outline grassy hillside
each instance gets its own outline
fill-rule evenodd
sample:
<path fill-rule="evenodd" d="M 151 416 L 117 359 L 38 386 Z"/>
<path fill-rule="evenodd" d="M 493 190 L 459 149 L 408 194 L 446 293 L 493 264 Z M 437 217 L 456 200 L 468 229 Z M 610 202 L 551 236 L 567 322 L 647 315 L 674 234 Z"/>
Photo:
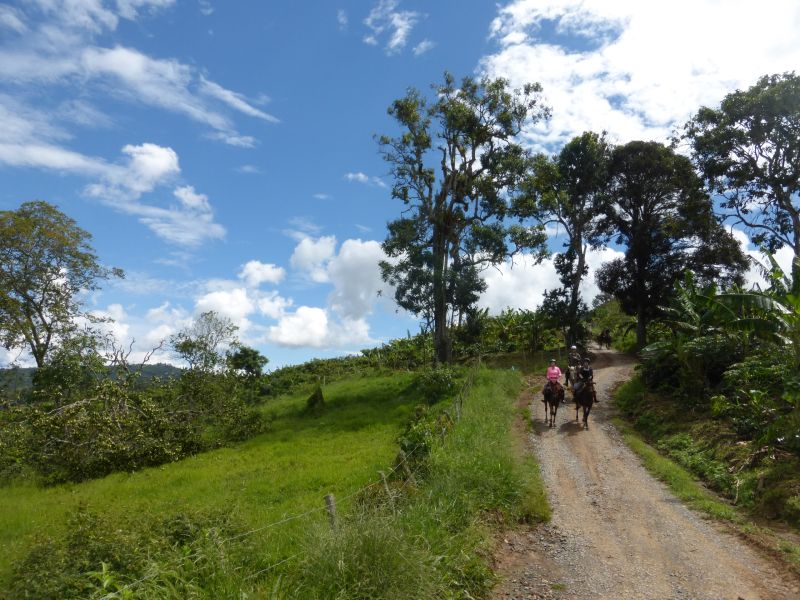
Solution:
<path fill-rule="evenodd" d="M 133 515 L 164 515 L 180 511 L 209 510 L 231 511 L 244 526 L 254 527 L 322 506 L 324 495 L 330 492 L 344 496 L 373 479 L 378 469 L 386 469 L 397 451 L 396 438 L 417 400 L 407 391 L 413 376 L 400 374 L 391 376 L 343 381 L 324 388 L 328 409 L 318 417 L 302 416 L 306 396 L 284 397 L 268 403 L 263 409 L 273 419 L 271 431 L 237 446 L 206 453 L 175 463 L 130 474 L 120 473 L 99 480 L 47 488 L 17 485 L 4 488 L 0 494 L 0 582 L 7 580 L 11 563 L 22 555 L 35 536 L 45 533 L 59 535 L 68 517 L 81 505 L 118 523 Z M 264 538 L 264 547 L 272 546 L 272 539 Z M 288 523 L 283 531 L 291 530 L 296 524 Z"/>
<path fill-rule="evenodd" d="M 157 597 L 239 598 L 243 590 L 254 598 L 345 598 L 478 597 L 488 592 L 493 578 L 488 560 L 491 537 L 482 515 L 509 520 L 542 520 L 548 513 L 535 464 L 516 458 L 509 430 L 521 381 L 518 369 L 481 369 L 463 404 L 462 419 L 451 422 L 453 409 L 449 401 L 420 412 L 416 407 L 423 401 L 413 373 L 351 378 L 324 387 L 326 407 L 318 416 L 304 414 L 307 393 L 267 401 L 263 409 L 271 424 L 268 432 L 244 443 L 160 467 L 81 483 L 45 488 L 32 485 L 7 486 L 0 495 L 0 598 L 37 592 L 29 597 L 46 597 L 70 588 L 76 597 Z M 425 441 L 427 458 L 413 457 L 414 480 L 406 479 L 394 462 L 400 435 Z M 330 530 L 323 502 L 326 493 L 336 494 L 339 519 L 336 532 Z M 379 469 L 390 473 L 391 503 L 377 479 Z M 75 572 L 66 583 L 63 572 Z"/>

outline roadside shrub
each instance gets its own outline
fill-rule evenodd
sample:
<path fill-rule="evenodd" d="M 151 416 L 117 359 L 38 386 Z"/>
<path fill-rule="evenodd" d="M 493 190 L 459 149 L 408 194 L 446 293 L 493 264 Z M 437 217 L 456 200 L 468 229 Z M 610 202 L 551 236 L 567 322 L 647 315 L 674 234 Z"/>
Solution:
<path fill-rule="evenodd" d="M 324 525 L 312 531 L 305 543 L 305 555 L 296 572 L 292 597 L 325 600 L 333 598 L 344 600 L 435 598 L 444 596 L 436 569 L 436 557 L 417 547 L 412 537 L 389 519 L 377 513 L 358 513 L 343 523 L 334 531 Z"/>
<path fill-rule="evenodd" d="M 30 436 L 27 450 L 30 463 L 48 482 L 77 481 L 103 476 L 115 471 L 132 470 L 173 461 L 203 449 L 200 428 L 183 414 L 168 411 L 145 396 L 138 394 L 115 382 L 105 381 L 97 387 L 95 396 L 48 412 L 32 408 L 29 418 Z"/>
<path fill-rule="evenodd" d="M 457 377 L 453 369 L 440 366 L 435 368 L 426 369 L 417 377 L 416 382 L 421 395 L 431 405 L 450 397 L 455 393 L 457 386 Z"/>
<path fill-rule="evenodd" d="M 406 455 L 408 464 L 412 470 L 422 467 L 438 440 L 442 439 L 453 427 L 453 419 L 446 411 L 432 410 L 426 405 L 418 405 L 412 418 L 398 440 L 401 449 Z"/>
<path fill-rule="evenodd" d="M 113 523 L 80 507 L 68 521 L 66 533 L 61 537 L 42 537 L 24 558 L 15 565 L 8 590 L 13 598 L 46 599 L 58 598 L 125 599 L 173 598 L 239 599 L 245 585 L 243 572 L 254 572 L 261 566 L 244 539 L 232 544 L 225 542 L 242 531 L 228 516 L 221 513 L 178 513 L 158 520 L 139 518 L 123 523 Z"/>

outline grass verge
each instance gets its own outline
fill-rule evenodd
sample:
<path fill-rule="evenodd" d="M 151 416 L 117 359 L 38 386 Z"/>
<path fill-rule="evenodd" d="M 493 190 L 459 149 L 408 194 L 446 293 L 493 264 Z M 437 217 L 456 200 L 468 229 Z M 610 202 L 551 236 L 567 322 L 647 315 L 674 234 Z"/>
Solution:
<path fill-rule="evenodd" d="M 702 440 L 709 444 L 709 438 L 689 436 L 674 416 L 672 422 L 668 417 L 675 407 L 662 407 L 650 397 L 640 379 L 635 378 L 619 387 L 615 395 L 615 403 L 629 419 L 617 417 L 613 420 L 627 445 L 641 458 L 644 465 L 652 475 L 669 486 L 674 495 L 691 508 L 711 518 L 726 523 L 737 533 L 786 563 L 795 573 L 800 573 L 800 544 L 794 541 L 796 534 L 783 535 L 774 528 L 757 525 L 751 519 L 749 514 L 757 504 L 751 503 L 748 508 L 739 507 L 722 500 L 706 488 L 700 479 L 718 486 L 729 469 L 722 467 L 722 461 L 710 450 L 702 445 Z M 706 431 L 718 432 L 720 424 L 707 424 Z M 645 437 L 658 442 L 658 450 L 649 444 Z M 676 460 L 690 466 L 692 470 L 681 465 Z"/>
<path fill-rule="evenodd" d="M 283 597 L 314 598 L 478 598 L 487 596 L 495 580 L 490 565 L 492 546 L 492 526 L 497 523 L 544 520 L 550 514 L 535 465 L 519 460 L 510 431 L 516 412 L 515 401 L 522 381 L 516 371 L 482 369 L 465 403 L 461 419 L 443 442 L 435 447 L 414 484 L 403 482 L 393 492 L 393 502 L 365 503 L 352 512 L 335 531 L 323 526 L 310 534 L 305 545 L 307 550 L 296 571 L 281 583 Z M 274 582 L 265 582 L 265 589 L 274 589 Z"/>

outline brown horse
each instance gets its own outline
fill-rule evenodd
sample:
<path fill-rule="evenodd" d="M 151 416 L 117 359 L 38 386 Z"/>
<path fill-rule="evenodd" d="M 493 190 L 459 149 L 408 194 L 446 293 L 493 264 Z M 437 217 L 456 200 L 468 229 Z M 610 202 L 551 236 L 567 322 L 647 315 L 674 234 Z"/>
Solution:
<path fill-rule="evenodd" d="M 609 329 L 605 329 L 597 336 L 597 341 L 600 347 L 606 346 L 604 347 L 609 350 L 612 342 L 612 338 Z"/>
<path fill-rule="evenodd" d="M 543 393 L 543 402 L 545 405 L 545 420 L 550 428 L 555 425 L 555 419 L 558 407 L 564 400 L 565 394 L 564 387 L 557 381 L 556 381 L 545 387 Z"/>
<path fill-rule="evenodd" d="M 580 391 L 576 393 L 573 388 L 573 399 L 575 403 L 576 415 L 576 422 L 578 422 L 578 413 L 580 408 L 583 408 L 583 427 L 588 430 L 588 420 L 589 414 L 593 405 L 596 401 L 596 392 L 594 386 L 594 382 L 588 382 Z"/>

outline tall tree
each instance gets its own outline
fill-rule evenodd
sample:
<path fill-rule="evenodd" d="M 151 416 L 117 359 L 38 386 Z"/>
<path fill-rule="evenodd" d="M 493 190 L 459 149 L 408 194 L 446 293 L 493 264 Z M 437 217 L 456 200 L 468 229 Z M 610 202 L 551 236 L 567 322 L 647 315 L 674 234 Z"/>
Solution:
<path fill-rule="evenodd" d="M 42 201 L 24 202 L 18 210 L 0 211 L 0 340 L 6 349 L 28 347 L 39 368 L 43 366 L 49 351 L 75 329 L 75 318 L 82 314 L 78 298 L 79 292 L 97 289 L 98 281 L 113 275 L 122 277 L 122 270 L 102 267 L 90 245 L 91 235 L 77 226 L 76 222 L 54 206 Z"/>
<path fill-rule="evenodd" d="M 562 229 L 566 238 L 564 245 L 565 251 L 555 257 L 554 262 L 563 287 L 549 292 L 543 308 L 552 316 L 557 317 L 567 332 L 567 344 L 578 342 L 582 336 L 579 318 L 588 310 L 580 296 L 580 286 L 588 271 L 586 256 L 588 249 L 602 246 L 604 236 L 598 226 L 605 209 L 608 166 L 611 149 L 604 136 L 591 132 L 586 132 L 568 142 L 557 156 L 551 157 L 542 154 L 535 156 L 531 178 L 526 181 L 525 192 L 514 206 L 520 217 L 532 217 L 544 225 L 555 225 Z"/>
<path fill-rule="evenodd" d="M 389 232 L 384 245 L 385 253 L 397 260 L 382 262 L 383 278 L 396 286 L 395 298 L 400 306 L 427 318 L 433 328 L 436 361 L 446 363 L 451 361 L 451 344 L 448 329 L 456 312 L 467 312 L 485 286 L 478 274 L 481 267 L 502 261 L 507 254 L 509 237 L 517 247 L 543 248 L 544 236 L 539 228 L 503 227 L 502 220 L 508 209 L 509 195 L 524 175 L 528 159 L 527 153 L 514 139 L 525 123 L 535 122 L 549 115 L 540 103 L 538 84 L 530 84 L 518 91 L 509 90 L 508 81 L 464 78 L 458 87 L 453 77 L 445 73 L 444 84 L 434 86 L 434 99 L 430 104 L 415 88 L 393 103 L 388 111 L 399 123 L 403 133 L 396 137 L 382 136 L 379 141 L 383 157 L 390 163 L 394 180 L 392 195 L 406 206 L 403 216 L 388 225 Z"/>
<path fill-rule="evenodd" d="M 684 137 L 692 143 L 694 160 L 714 192 L 724 197 L 723 207 L 728 210 L 728 216 L 748 228 L 755 244 L 764 246 L 772 252 L 785 245 L 792 249 L 796 257 L 800 255 L 800 78 L 792 72 L 780 75 L 762 76 L 754 86 L 744 91 L 738 90 L 726 96 L 718 108 L 702 107 L 685 127 Z M 796 279 L 799 273 L 795 269 L 792 273 Z"/>
<path fill-rule="evenodd" d="M 736 280 L 747 264 L 738 244 L 722 227 L 714 216 L 712 204 L 689 160 L 660 143 L 635 141 L 613 149 L 609 166 L 609 195 L 612 203 L 603 219 L 602 228 L 626 249 L 624 257 L 607 263 L 598 271 L 597 282 L 602 291 L 617 296 L 624 311 L 637 317 L 637 344 L 640 348 L 646 345 L 646 326 L 686 269 L 694 271 L 699 281 L 717 280 L 722 282 Z"/>

